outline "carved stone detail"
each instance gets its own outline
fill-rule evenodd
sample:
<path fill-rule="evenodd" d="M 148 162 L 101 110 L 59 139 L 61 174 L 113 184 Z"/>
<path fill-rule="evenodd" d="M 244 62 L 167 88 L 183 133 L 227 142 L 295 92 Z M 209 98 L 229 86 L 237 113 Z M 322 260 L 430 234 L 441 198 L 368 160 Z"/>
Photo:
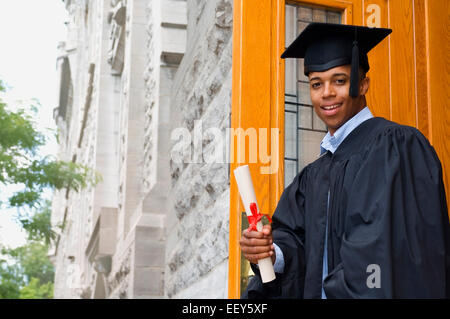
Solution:
<path fill-rule="evenodd" d="M 108 21 L 111 26 L 110 28 L 108 58 L 107 61 L 111 66 L 112 70 L 112 74 L 116 75 L 120 75 L 122 73 L 124 62 L 125 34 L 126 16 L 126 5 L 125 1 L 112 1 L 111 4 L 112 8 L 108 16 Z"/>

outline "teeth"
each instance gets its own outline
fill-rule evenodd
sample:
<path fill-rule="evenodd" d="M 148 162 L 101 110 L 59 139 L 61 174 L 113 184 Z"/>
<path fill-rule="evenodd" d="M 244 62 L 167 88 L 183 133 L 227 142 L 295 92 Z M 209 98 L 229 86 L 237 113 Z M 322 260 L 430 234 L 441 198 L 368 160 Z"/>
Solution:
<path fill-rule="evenodd" d="M 339 104 L 337 104 L 335 105 L 323 107 L 325 110 L 331 110 L 336 108 L 339 107 Z"/>

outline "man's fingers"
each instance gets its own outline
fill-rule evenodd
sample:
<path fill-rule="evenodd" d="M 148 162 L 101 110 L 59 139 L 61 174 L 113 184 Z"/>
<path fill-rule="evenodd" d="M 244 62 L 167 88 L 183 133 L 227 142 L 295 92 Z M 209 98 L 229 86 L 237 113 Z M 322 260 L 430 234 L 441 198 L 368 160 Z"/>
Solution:
<path fill-rule="evenodd" d="M 266 245 L 264 246 L 244 246 L 243 245 L 242 250 L 245 255 L 255 255 L 257 254 L 269 252 L 274 250 L 274 249 L 273 245 Z"/>
<path fill-rule="evenodd" d="M 258 254 L 244 255 L 245 258 L 251 262 L 251 263 L 256 264 L 258 263 L 258 260 L 263 259 L 269 257 L 270 257 L 275 253 L 272 251 L 269 252 L 261 253 Z"/>
<path fill-rule="evenodd" d="M 247 238 L 264 238 L 264 236 L 263 232 L 253 231 L 248 231 L 247 229 L 243 231 L 242 235 Z"/>
<path fill-rule="evenodd" d="M 269 245 L 273 243 L 272 239 L 268 238 L 259 239 L 257 238 L 249 238 L 241 240 L 241 245 L 246 246 L 265 246 Z"/>
<path fill-rule="evenodd" d="M 257 231 L 248 231 L 247 229 L 242 232 L 242 236 L 246 237 L 247 238 L 264 238 L 271 237 L 271 226 L 269 225 L 265 225 L 264 227 L 263 225 L 263 229 L 261 232 Z"/>
<path fill-rule="evenodd" d="M 256 264 L 258 260 L 273 256 L 274 252 L 273 240 L 271 232 L 271 226 L 266 224 L 261 232 L 244 230 L 242 233 L 242 236 L 239 242 L 241 247 L 241 250 L 245 258 L 251 262 Z"/>

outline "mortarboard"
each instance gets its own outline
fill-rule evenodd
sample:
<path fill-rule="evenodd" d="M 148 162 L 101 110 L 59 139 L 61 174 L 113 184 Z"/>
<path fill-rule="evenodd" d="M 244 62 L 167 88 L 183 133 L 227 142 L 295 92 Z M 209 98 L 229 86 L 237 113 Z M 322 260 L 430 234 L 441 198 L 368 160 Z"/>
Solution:
<path fill-rule="evenodd" d="M 361 66 L 366 73 L 369 69 L 369 65 L 367 55 L 368 52 L 393 31 L 390 29 L 339 24 L 319 23 L 310 23 L 290 45 L 281 56 L 281 58 L 304 58 L 304 72 L 306 76 L 310 72 L 316 71 L 321 72 L 338 66 L 351 64 L 350 95 L 354 97 L 358 96 L 359 86 L 359 82 L 358 67 Z"/>

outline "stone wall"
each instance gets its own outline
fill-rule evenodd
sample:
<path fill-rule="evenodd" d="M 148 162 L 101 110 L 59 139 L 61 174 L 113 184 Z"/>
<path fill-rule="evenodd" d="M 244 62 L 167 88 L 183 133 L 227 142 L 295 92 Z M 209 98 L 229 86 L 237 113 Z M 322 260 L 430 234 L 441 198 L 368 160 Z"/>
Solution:
<path fill-rule="evenodd" d="M 211 128 L 219 128 L 225 139 L 225 129 L 229 127 L 231 98 L 232 0 L 213 0 L 207 1 L 187 0 L 188 11 L 187 44 L 186 52 L 175 77 L 171 105 L 173 128 L 186 128 L 192 135 L 204 133 L 200 143 L 193 142 L 189 147 L 191 151 L 186 153 L 186 149 L 175 149 L 176 140 L 172 140 L 171 176 L 172 186 L 169 215 L 167 219 L 166 269 L 165 278 L 165 295 L 170 298 L 227 298 L 228 243 L 229 223 L 229 166 L 224 145 L 223 162 L 204 162 L 208 154 L 214 151 L 216 146 L 213 138 L 205 133 Z M 201 154 L 194 159 L 193 154 Z M 182 157 L 183 161 L 173 159 Z"/>
<path fill-rule="evenodd" d="M 104 10 L 103 1 L 95 1 L 91 3 L 80 1 L 67 1 L 66 6 L 70 15 L 69 30 L 70 38 L 65 47 L 64 53 L 70 64 L 71 85 L 73 85 L 73 106 L 66 119 L 56 118 L 59 126 L 65 126 L 67 135 L 63 137 L 65 144 L 61 149 L 60 157 L 68 160 L 72 160 L 90 167 L 97 168 L 99 160 L 97 147 L 99 124 L 98 120 L 99 114 L 102 110 L 100 85 L 102 77 L 102 57 L 104 18 Z M 95 276 L 92 272 L 85 255 L 85 249 L 90 239 L 95 221 L 95 208 L 96 204 L 108 205 L 105 197 L 101 198 L 105 188 L 101 187 L 96 189 L 90 187 L 78 193 L 62 191 L 55 194 L 54 206 L 52 220 L 53 224 L 60 234 L 54 248 L 56 269 L 55 282 L 55 298 L 78 298 L 87 292 L 83 289 L 95 280 Z M 102 172 L 104 177 L 108 179 L 108 172 Z M 115 115 L 114 107 L 110 114 Z"/>
<path fill-rule="evenodd" d="M 230 120 L 231 88 L 231 70 L 232 0 L 65 0 L 69 14 L 67 43 L 61 45 L 60 67 L 67 70 L 61 83 L 63 96 L 70 96 L 55 112 L 61 135 L 60 158 L 85 164 L 101 173 L 103 181 L 78 193 L 59 191 L 54 195 L 52 221 L 54 226 L 63 225 L 52 253 L 56 267 L 55 298 L 227 298 L 227 287 L 229 215 L 229 165 L 226 157 L 228 145 L 216 141 L 215 131 L 224 139 Z M 170 135 L 179 128 L 201 137 L 187 146 L 193 151 L 188 154 L 174 147 L 176 142 Z M 218 149 L 222 150 L 220 160 L 208 160 Z M 173 160 L 180 157 L 185 161 Z"/>
<path fill-rule="evenodd" d="M 98 1 L 89 7 L 86 5 L 80 6 L 74 1 L 70 1 L 66 4 L 71 16 L 71 40 L 64 49 L 71 71 L 71 77 L 70 81 L 73 85 L 73 106 L 69 115 L 64 119 L 58 118 L 57 121 L 61 126 L 65 120 L 66 134 L 63 138 L 66 142 L 65 147 L 61 148 L 61 157 L 67 160 L 72 160 L 90 167 L 96 167 L 96 131 L 98 127 L 97 117 L 99 109 L 98 99 L 99 95 L 100 65 L 102 26 L 102 2 Z M 55 226 L 63 227 L 55 247 L 56 276 L 55 281 L 55 298 L 71 298 L 78 297 L 82 289 L 82 281 L 90 282 L 92 278 L 86 268 L 83 249 L 89 240 L 94 217 L 94 189 L 90 187 L 79 193 L 62 191 L 57 194 L 55 202 L 59 204 L 54 210 L 52 221 Z M 80 43 L 91 43 L 89 50 L 80 50 Z M 74 28 L 75 24 L 84 24 L 86 28 Z M 75 54 L 77 48 L 81 53 Z M 66 123 L 68 118 L 71 123 Z"/>
<path fill-rule="evenodd" d="M 158 218 L 149 218 L 143 215 L 142 205 L 146 192 L 143 179 L 145 150 L 144 145 L 145 127 L 145 86 L 144 72 L 146 61 L 147 29 L 149 0 L 65 0 L 69 14 L 68 39 L 61 56 L 69 60 L 73 91 L 72 116 L 60 117 L 63 113 L 57 110 L 57 122 L 62 132 L 68 132 L 62 140 L 60 157 L 87 165 L 100 173 L 104 179 L 94 188 L 89 188 L 80 192 L 60 192 L 54 195 L 52 225 L 65 225 L 54 248 L 54 258 L 56 266 L 55 293 L 56 298 L 135 298 L 145 296 L 163 296 L 163 258 L 148 258 L 147 250 L 164 257 L 160 233 L 164 226 Z"/>

